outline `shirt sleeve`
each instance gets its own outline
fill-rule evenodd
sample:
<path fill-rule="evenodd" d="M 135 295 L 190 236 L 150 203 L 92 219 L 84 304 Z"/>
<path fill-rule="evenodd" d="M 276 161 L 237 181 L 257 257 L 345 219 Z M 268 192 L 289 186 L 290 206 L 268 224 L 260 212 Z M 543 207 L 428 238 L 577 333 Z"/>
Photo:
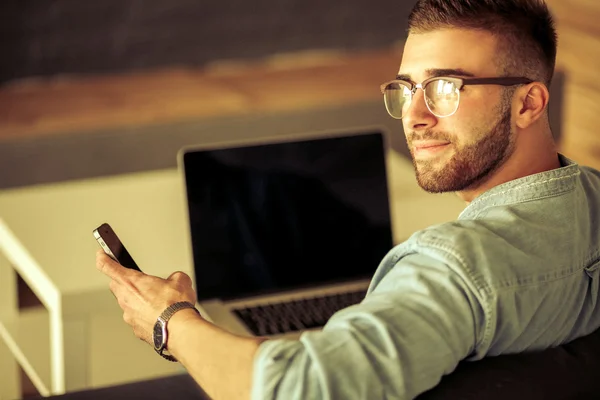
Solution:
<path fill-rule="evenodd" d="M 269 340 L 262 343 L 255 358 L 252 394 L 252 399 L 305 399 L 309 398 L 328 399 L 411 399 L 436 385 L 444 375 L 453 371 L 460 360 L 466 358 L 475 348 L 484 317 L 476 295 L 470 292 L 468 282 L 444 261 L 422 254 L 413 253 L 400 259 L 371 291 L 362 303 L 340 311 L 333 316 L 322 331 L 310 331 L 303 334 L 299 340 Z"/>

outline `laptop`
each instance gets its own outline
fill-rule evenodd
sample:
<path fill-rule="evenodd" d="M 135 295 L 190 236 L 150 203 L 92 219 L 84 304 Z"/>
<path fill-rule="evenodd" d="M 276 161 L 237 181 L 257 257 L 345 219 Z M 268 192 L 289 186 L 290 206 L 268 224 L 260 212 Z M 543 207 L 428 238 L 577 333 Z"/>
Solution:
<path fill-rule="evenodd" d="M 178 153 L 178 167 L 183 174 L 195 281 L 198 297 L 198 309 L 206 319 L 235 334 L 250 336 L 295 337 L 307 330 L 320 329 L 336 311 L 361 301 L 365 296 L 370 280 L 383 257 L 393 245 L 386 167 L 386 134 L 383 128 L 308 134 L 289 139 L 276 138 L 185 147 Z"/>

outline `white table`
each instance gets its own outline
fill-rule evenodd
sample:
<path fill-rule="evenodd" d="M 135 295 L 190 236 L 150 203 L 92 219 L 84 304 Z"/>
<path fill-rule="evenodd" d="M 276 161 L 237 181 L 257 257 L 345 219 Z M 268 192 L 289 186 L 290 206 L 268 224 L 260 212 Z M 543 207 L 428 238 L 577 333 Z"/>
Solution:
<path fill-rule="evenodd" d="M 7 190 L 0 192 L 0 350 L 9 350 L 13 357 L 3 351 L 0 363 L 0 399 L 11 399 L 20 397 L 17 363 L 21 366 L 42 395 L 56 394 L 79 389 L 127 382 L 181 372 L 181 366 L 158 357 L 149 346 L 137 339 L 122 320 L 122 314 L 108 288 L 108 279 L 95 269 L 95 252 L 99 247 L 92 234 L 92 230 L 104 222 L 110 222 L 142 269 L 151 274 L 165 277 L 177 269 L 192 274 L 191 254 L 187 238 L 187 223 L 181 178 L 175 169 Z M 19 274 L 45 306 L 19 311 L 17 306 L 16 277 L 15 270 Z"/>
<path fill-rule="evenodd" d="M 187 236 L 188 230 L 182 179 L 175 169 L 31 187 L 0 192 L 0 339 L 0 351 L 7 347 L 17 361 L 11 361 L 4 357 L 0 363 L 0 398 L 18 398 L 17 362 L 22 366 L 42 395 L 55 394 L 87 387 L 95 387 L 126 382 L 181 372 L 180 366 L 166 362 L 156 355 L 151 348 L 137 339 L 121 318 L 121 312 L 108 289 L 108 279 L 94 268 L 95 251 L 99 248 L 92 235 L 92 230 L 104 222 L 109 221 L 143 271 L 165 277 L 177 269 L 192 274 L 191 252 Z M 394 153 L 387 157 L 395 243 L 403 240 L 413 232 L 435 223 L 454 219 L 465 205 L 453 195 L 431 195 L 424 192 L 416 185 L 411 162 Z M 46 308 L 18 312 L 14 269 L 18 272 L 42 302 Z"/>

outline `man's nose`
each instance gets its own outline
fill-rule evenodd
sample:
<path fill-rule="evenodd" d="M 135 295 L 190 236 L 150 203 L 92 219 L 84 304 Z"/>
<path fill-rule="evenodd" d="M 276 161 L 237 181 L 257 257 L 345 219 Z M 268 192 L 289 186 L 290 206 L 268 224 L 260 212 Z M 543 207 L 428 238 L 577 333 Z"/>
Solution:
<path fill-rule="evenodd" d="M 405 131 L 423 130 L 431 128 L 437 124 L 438 118 L 430 112 L 426 105 L 423 90 L 417 89 L 412 98 L 412 100 L 402 119 Z"/>

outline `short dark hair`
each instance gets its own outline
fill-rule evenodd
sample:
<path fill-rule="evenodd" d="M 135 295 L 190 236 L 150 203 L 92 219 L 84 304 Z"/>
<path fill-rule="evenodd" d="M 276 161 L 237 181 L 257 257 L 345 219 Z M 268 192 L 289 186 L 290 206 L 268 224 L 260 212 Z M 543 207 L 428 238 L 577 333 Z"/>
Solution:
<path fill-rule="evenodd" d="M 409 34 L 423 33 L 445 28 L 463 28 L 487 31 L 498 37 L 501 56 L 500 69 L 507 75 L 518 75 L 542 82 L 549 86 L 554 72 L 557 48 L 557 36 L 552 16 L 543 0 L 418 0 L 409 17 L 408 24 Z"/>

